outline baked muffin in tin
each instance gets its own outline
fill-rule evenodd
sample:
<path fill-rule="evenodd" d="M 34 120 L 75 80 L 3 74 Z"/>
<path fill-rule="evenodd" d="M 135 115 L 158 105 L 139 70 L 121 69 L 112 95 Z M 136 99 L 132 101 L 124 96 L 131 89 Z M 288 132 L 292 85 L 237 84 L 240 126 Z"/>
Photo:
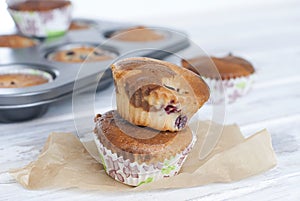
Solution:
<path fill-rule="evenodd" d="M 137 27 L 133 27 L 126 29 L 124 29 L 113 32 L 109 37 L 115 40 L 131 42 L 141 42 L 158 41 L 162 40 L 166 37 L 163 34 L 153 29 L 150 29 L 146 27 L 142 26 L 135 26 Z"/>
<path fill-rule="evenodd" d="M 40 70 L 34 69 L 16 69 L 14 70 L 0 71 L 0 88 L 21 88 L 35 86 L 48 83 L 52 81 L 53 81 L 53 79 L 52 75 L 46 72 Z"/>
<path fill-rule="evenodd" d="M 37 41 L 30 38 L 29 38 L 15 34 L 11 34 L 13 35 L 0 35 L 0 47 L 15 48 L 27 48 L 32 47 L 37 45 Z"/>
<path fill-rule="evenodd" d="M 93 62 L 98 62 L 112 59 L 116 57 L 116 54 L 112 52 L 99 48 L 87 46 L 80 46 L 78 47 L 74 47 L 69 49 L 63 50 L 58 50 L 48 55 L 48 59 L 53 61 L 71 63 Z"/>
<path fill-rule="evenodd" d="M 85 23 L 83 23 L 76 21 L 72 21 L 69 28 L 69 31 L 83 30 L 91 28 L 89 27 L 91 26 Z"/>

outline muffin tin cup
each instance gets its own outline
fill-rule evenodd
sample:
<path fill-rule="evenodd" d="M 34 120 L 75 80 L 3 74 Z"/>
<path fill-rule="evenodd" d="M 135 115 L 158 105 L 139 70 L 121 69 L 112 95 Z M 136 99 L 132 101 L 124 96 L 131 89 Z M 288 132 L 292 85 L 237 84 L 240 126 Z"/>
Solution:
<path fill-rule="evenodd" d="M 22 11 L 10 9 L 8 7 L 8 10 L 20 32 L 21 32 L 25 35 L 32 37 L 38 37 L 42 38 L 55 36 L 62 35 L 68 30 L 71 20 L 72 5 L 68 5 L 61 8 L 57 8 L 52 10 L 46 11 Z"/>
<path fill-rule="evenodd" d="M 41 43 L 40 42 L 40 41 L 36 39 L 27 37 L 25 36 L 21 36 L 17 34 L 6 34 L 4 35 L 0 35 L 0 41 L 5 41 L 4 44 L 0 42 L 0 48 L 11 48 L 8 46 L 13 45 L 15 46 L 14 49 L 33 48 Z M 19 44 L 11 44 L 16 41 L 14 40 L 25 40 L 25 42 L 23 41 Z M 19 36 L 17 39 L 14 37 Z"/>
<path fill-rule="evenodd" d="M 71 22 L 71 24 L 69 28 L 69 31 L 80 31 L 93 28 L 97 28 L 98 25 L 97 22 L 93 21 L 94 20 L 82 19 L 73 19 Z M 76 26 L 72 28 L 72 24 Z"/>
<path fill-rule="evenodd" d="M 63 96 L 52 100 L 43 101 L 35 103 L 22 105 L 12 106 L 0 106 L 0 122 L 7 123 L 24 121 L 25 120 L 31 119 L 39 117 L 43 115 L 48 111 L 49 105 L 53 102 L 58 101 L 66 97 Z"/>
<path fill-rule="evenodd" d="M 160 162 L 156 164 L 148 164 L 144 163 L 140 164 L 136 162 L 130 162 L 129 159 L 125 160 L 124 161 L 123 156 L 119 156 L 115 153 L 105 147 L 99 140 L 96 134 L 94 134 L 95 141 L 100 157 L 101 162 L 107 174 L 115 180 L 128 185 L 133 186 L 137 186 L 148 183 L 153 182 L 165 178 L 174 176 L 178 174 L 182 166 L 188 155 L 192 149 L 196 141 L 196 137 L 194 134 L 191 142 L 183 151 L 177 154 L 169 159 L 165 159 L 165 162 Z"/>
<path fill-rule="evenodd" d="M 14 107 L 13 110 L 10 108 L 5 108 L 0 106 L 0 122 L 6 123 L 15 122 L 24 121 L 24 119 L 30 119 L 42 116 L 44 114 L 45 114 L 48 109 L 49 105 L 47 104 L 43 104 L 39 105 L 35 105 L 29 106 L 31 105 L 21 106 L 17 108 Z"/>
<path fill-rule="evenodd" d="M 225 104 L 231 104 L 235 102 L 240 98 L 247 94 L 251 89 L 255 79 L 255 74 L 250 74 L 252 75 L 235 78 L 233 78 L 226 80 L 220 80 L 203 77 L 203 78 L 208 85 L 210 89 L 212 95 L 209 100 L 208 103 L 213 104 L 217 104 L 225 102 Z"/>
<path fill-rule="evenodd" d="M 111 47 L 107 47 L 103 46 L 100 48 L 98 47 L 99 45 L 91 43 L 72 43 L 70 44 L 63 45 L 53 48 L 53 50 L 49 50 L 49 52 L 45 55 L 46 59 L 53 62 L 68 63 L 78 64 L 79 63 L 81 64 L 82 62 L 75 62 L 69 61 L 65 62 L 56 60 L 55 57 L 55 53 L 58 53 L 62 51 L 67 51 L 73 48 L 75 49 L 78 48 L 89 48 L 92 50 L 97 50 L 102 51 L 103 55 L 104 56 L 108 56 L 112 58 L 96 61 L 98 60 L 93 61 L 89 61 L 89 63 L 92 62 L 99 62 L 116 59 L 118 55 L 117 50 Z M 89 57 L 88 55 L 87 59 Z"/>
<path fill-rule="evenodd" d="M 40 76 L 48 80 L 47 84 L 48 83 L 53 81 L 53 76 L 49 73 L 45 71 L 40 70 L 31 68 L 16 69 L 4 70 L 6 71 L 0 69 L 0 75 L 15 74 L 20 74 L 31 75 Z"/>

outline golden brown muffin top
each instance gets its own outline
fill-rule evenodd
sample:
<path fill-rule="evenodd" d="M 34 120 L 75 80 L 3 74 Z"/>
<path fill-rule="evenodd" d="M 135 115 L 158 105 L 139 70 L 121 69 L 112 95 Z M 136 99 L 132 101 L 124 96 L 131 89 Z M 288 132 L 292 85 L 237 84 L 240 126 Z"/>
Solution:
<path fill-rule="evenodd" d="M 112 53 L 102 49 L 93 47 L 75 47 L 68 50 L 63 50 L 54 52 L 49 55 L 49 59 L 55 61 L 71 63 L 75 63 L 90 62 L 102 61 L 112 59 L 116 56 Z"/>
<path fill-rule="evenodd" d="M 162 161 L 171 157 L 184 150 L 191 142 L 193 137 L 191 130 L 187 128 L 179 132 L 158 131 L 147 127 L 140 127 L 132 124 L 121 118 L 117 111 L 113 110 L 101 115 L 97 115 L 95 118 L 96 127 L 95 128 L 95 133 L 100 141 L 104 146 L 120 156 L 122 156 L 126 159 L 135 160 L 148 163 L 151 161 L 154 162 Z"/>
<path fill-rule="evenodd" d="M 182 66 L 202 76 L 210 78 L 218 79 L 219 77 L 218 73 L 219 73 L 222 80 L 224 80 L 238 77 L 247 76 L 254 73 L 254 69 L 251 63 L 244 59 L 240 57 L 232 56 L 234 55 L 230 54 L 229 55 L 221 58 L 215 57 L 207 57 L 201 56 L 190 59 L 184 60 L 182 60 Z M 217 73 L 216 70 L 212 69 L 212 65 L 211 60 L 212 60 L 216 67 L 218 71 Z"/>
<path fill-rule="evenodd" d="M 20 88 L 34 86 L 43 84 L 49 82 L 49 80 L 42 76 L 37 75 L 25 74 L 17 73 L 15 74 L 0 74 L 0 88 Z"/>
<path fill-rule="evenodd" d="M 66 6 L 71 5 L 71 2 L 66 0 L 27 0 L 27 1 L 16 3 L 9 6 L 10 9 L 18 11 L 47 11 L 59 8 L 61 8 Z"/>
<path fill-rule="evenodd" d="M 143 26 L 136 26 L 138 27 L 133 27 L 128 29 L 124 29 L 119 31 L 114 32 L 110 37 L 116 40 L 124 41 L 139 42 L 155 41 L 164 39 L 164 35 L 163 35 L 159 33 L 154 30 L 147 28 Z"/>
<path fill-rule="evenodd" d="M 139 57 L 135 58 L 131 58 L 120 60 L 111 66 L 113 74 L 114 80 L 125 79 L 125 90 L 130 100 L 131 104 L 142 108 L 148 112 L 150 107 L 145 98 L 145 97 L 150 95 L 150 93 L 156 94 L 155 91 L 165 92 L 170 94 L 174 94 L 179 97 L 183 96 L 188 97 L 196 101 L 197 108 L 200 108 L 208 99 L 210 94 L 209 89 L 205 82 L 201 78 L 190 71 L 168 62 L 144 57 Z M 117 84 L 116 86 L 117 93 L 119 90 Z M 156 97 L 162 99 L 168 97 Z"/>
<path fill-rule="evenodd" d="M 17 35 L 13 34 L 15 35 L 1 35 L 0 38 L 0 47 L 20 48 L 25 48 L 35 46 L 37 43 L 33 40 L 29 38 Z"/>

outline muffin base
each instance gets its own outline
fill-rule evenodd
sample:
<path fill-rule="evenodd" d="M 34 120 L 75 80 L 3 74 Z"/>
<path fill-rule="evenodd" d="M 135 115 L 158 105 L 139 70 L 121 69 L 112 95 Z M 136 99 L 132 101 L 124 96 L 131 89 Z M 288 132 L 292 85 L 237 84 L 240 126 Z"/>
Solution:
<path fill-rule="evenodd" d="M 154 164 L 146 164 L 144 163 L 140 164 L 136 162 L 131 162 L 128 160 L 124 160 L 122 156 L 119 156 L 115 153 L 105 147 L 99 140 L 96 134 L 94 134 L 95 142 L 97 146 L 102 164 L 107 174 L 115 180 L 131 186 L 137 186 L 159 180 L 163 178 L 174 176 L 179 172 L 183 164 L 186 159 L 188 154 L 193 147 L 196 141 L 196 137 L 194 134 L 191 142 L 183 151 L 177 154 L 169 159 L 165 159 L 165 161 Z"/>

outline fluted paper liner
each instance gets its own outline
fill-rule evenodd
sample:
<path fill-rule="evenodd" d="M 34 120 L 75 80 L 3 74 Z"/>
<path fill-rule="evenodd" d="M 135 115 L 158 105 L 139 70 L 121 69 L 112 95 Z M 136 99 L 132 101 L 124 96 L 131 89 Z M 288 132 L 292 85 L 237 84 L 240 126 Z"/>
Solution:
<path fill-rule="evenodd" d="M 32 37 L 32 36 L 37 37 L 51 37 L 61 35 L 65 33 L 68 30 L 71 20 L 72 5 L 68 5 L 63 7 L 54 9 L 47 11 L 20 11 L 9 9 L 8 10 L 15 22 L 18 28 L 24 35 Z"/>
<path fill-rule="evenodd" d="M 248 93 L 251 89 L 255 79 L 255 74 L 250 74 L 252 75 L 235 78 L 233 78 L 226 80 L 220 80 L 203 77 L 203 78 L 209 87 L 213 95 L 214 96 L 211 96 L 208 102 L 216 104 L 224 102 L 229 104 L 233 103 Z"/>
<path fill-rule="evenodd" d="M 114 153 L 103 145 L 98 138 L 98 137 L 95 133 L 95 141 L 100 155 L 100 159 L 107 174 L 116 180 L 129 185 L 134 186 L 139 186 L 143 184 L 153 182 L 164 178 L 171 177 L 178 174 L 188 155 L 192 149 L 196 141 L 196 137 L 193 133 L 193 137 L 191 143 L 181 152 L 168 159 L 166 159 L 162 162 L 160 162 L 153 164 L 140 163 L 136 162 L 132 162 L 128 159 L 124 160 L 123 156 L 118 156 L 118 154 Z"/>
<path fill-rule="evenodd" d="M 203 160 L 198 159 L 202 144 L 209 126 L 212 122 L 198 122 L 199 128 L 197 131 L 197 141 L 178 175 L 141 185 L 137 187 L 131 187 L 116 181 L 108 176 L 103 168 L 85 149 L 79 140 L 75 135 L 68 133 L 52 133 L 49 137 L 43 149 L 37 159 L 26 166 L 22 168 L 16 169 L 10 171 L 11 175 L 24 187 L 30 189 L 55 188 L 66 188 L 75 187 L 85 189 L 107 191 L 135 191 L 174 188 L 180 188 L 197 186 L 219 182 L 232 182 L 265 172 L 276 165 L 276 157 L 272 147 L 270 134 L 265 129 L 259 132 L 246 139 L 242 135 L 238 126 L 234 125 L 224 126 L 222 134 L 216 146 L 208 156 Z M 97 154 L 97 149 L 94 143 L 92 142 L 86 144 Z M 189 126 L 192 127 L 196 126 L 196 124 Z"/>

